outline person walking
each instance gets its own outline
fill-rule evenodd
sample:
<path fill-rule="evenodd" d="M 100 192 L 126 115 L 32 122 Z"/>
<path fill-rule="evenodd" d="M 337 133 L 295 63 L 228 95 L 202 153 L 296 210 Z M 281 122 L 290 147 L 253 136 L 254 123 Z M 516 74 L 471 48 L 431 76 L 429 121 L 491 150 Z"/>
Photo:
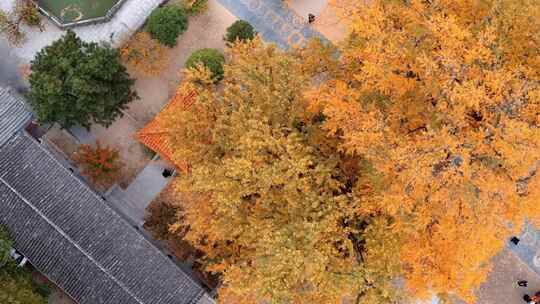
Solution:
<path fill-rule="evenodd" d="M 516 282 L 519 287 L 527 287 L 528 285 L 528 281 L 524 280 L 520 280 Z"/>

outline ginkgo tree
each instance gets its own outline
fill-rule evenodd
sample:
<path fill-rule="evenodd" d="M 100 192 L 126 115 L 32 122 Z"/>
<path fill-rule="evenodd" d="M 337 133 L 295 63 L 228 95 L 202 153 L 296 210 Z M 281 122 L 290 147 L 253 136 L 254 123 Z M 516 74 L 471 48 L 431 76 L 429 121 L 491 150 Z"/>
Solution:
<path fill-rule="evenodd" d="M 341 303 L 342 299 L 363 297 L 364 304 L 399 298 L 393 280 L 401 270 L 397 255 L 386 250 L 399 247 L 399 239 L 385 232 L 392 224 L 392 218 L 374 216 L 360 217 L 352 191 L 357 172 L 356 159 L 337 151 L 337 141 L 327 137 L 322 126 L 323 117 L 306 110 L 309 104 L 304 95 L 316 70 L 308 68 L 303 57 L 320 58 L 329 68 L 333 59 L 322 58 L 332 52 L 301 50 L 295 53 L 286 53 L 273 46 L 265 46 L 259 38 L 234 45 L 228 52 L 223 91 L 215 90 L 211 75 L 205 68 L 188 71 L 187 80 L 175 98 L 186 95 L 180 91 L 196 90 L 198 97 L 188 106 L 173 113 L 168 117 L 171 145 L 176 148 L 172 160 L 189 160 L 190 171 L 175 182 L 184 210 L 173 230 L 189 225 L 186 238 L 205 253 L 206 270 L 222 273 L 223 286 L 220 290 L 220 303 L 257 303 L 262 300 L 278 303 Z"/>
<path fill-rule="evenodd" d="M 540 178 L 537 171 L 540 164 L 540 3 L 526 0 L 401 1 L 395 0 L 364 1 L 340 0 L 338 4 L 351 27 L 349 36 L 337 52 L 330 46 L 313 40 L 306 48 L 284 52 L 255 40 L 235 44 L 227 51 L 224 80 L 218 89 L 204 66 L 187 72 L 185 83 L 174 97 L 198 96 L 167 118 L 170 132 L 166 141 L 173 151 L 171 160 L 188 171 L 175 181 L 183 211 L 171 229 L 180 229 L 194 246 L 206 253 L 206 270 L 222 273 L 223 285 L 219 293 L 221 303 L 339 303 L 346 298 L 361 303 L 393 303 L 402 297 L 455 296 L 474 304 L 476 288 L 486 279 L 492 257 L 502 249 L 508 237 L 520 231 L 526 218 L 533 224 L 540 220 Z"/>
<path fill-rule="evenodd" d="M 362 6 L 359 1 L 340 1 L 344 16 L 351 22 L 351 35 L 341 52 L 341 71 L 323 86 L 310 92 L 312 110 L 325 113 L 324 127 L 330 136 L 340 141 L 340 148 L 348 154 L 362 157 L 369 165 L 355 188 L 358 210 L 362 215 L 383 214 L 393 219 L 392 233 L 399 234 L 402 244 L 399 253 L 408 289 L 416 296 L 428 296 L 430 292 L 456 295 L 470 303 L 474 302 L 474 291 L 485 279 L 490 267 L 490 258 L 503 248 L 506 237 L 519 232 L 525 219 L 538 220 L 540 213 L 537 170 L 540 158 L 540 2 L 527 0 L 397 1 L 380 0 Z"/>

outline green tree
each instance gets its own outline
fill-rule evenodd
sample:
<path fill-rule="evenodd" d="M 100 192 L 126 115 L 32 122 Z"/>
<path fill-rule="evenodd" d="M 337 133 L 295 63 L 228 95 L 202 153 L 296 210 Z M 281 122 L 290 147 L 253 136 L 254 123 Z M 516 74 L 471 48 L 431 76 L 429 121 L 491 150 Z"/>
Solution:
<path fill-rule="evenodd" d="M 73 31 L 69 30 L 63 37 L 40 51 L 31 63 L 31 67 L 29 100 L 40 121 L 48 123 L 58 122 L 64 129 L 76 125 L 81 125 L 87 128 L 94 122 L 106 126 L 110 125 L 122 112 L 130 102 L 138 98 L 137 94 L 131 87 L 135 81 L 129 77 L 125 68 L 120 62 L 120 56 L 118 51 L 109 47 L 82 41 Z"/>
<path fill-rule="evenodd" d="M 13 243 L 11 239 L 8 231 L 4 226 L 0 225 L 0 268 L 3 264 L 4 265 L 10 261 L 10 257 L 9 252 L 12 247 Z"/>
<path fill-rule="evenodd" d="M 250 40 L 255 37 L 256 33 L 254 29 L 249 22 L 242 20 L 236 20 L 232 25 L 228 27 L 224 39 L 228 42 L 232 43 L 238 40 L 244 41 L 245 40 Z"/>
<path fill-rule="evenodd" d="M 213 77 L 216 82 L 222 79 L 224 74 L 223 66 L 225 59 L 223 54 L 219 50 L 210 48 L 205 48 L 196 51 L 192 53 L 186 62 L 186 67 L 191 69 L 196 68 L 200 65 L 202 65 L 212 72 Z"/>
<path fill-rule="evenodd" d="M 30 272 L 23 268 L 17 267 L 9 255 L 9 250 L 12 248 L 13 242 L 10 237 L 8 231 L 5 226 L 0 225 L 0 303 L 17 304 L 47 304 L 47 299 L 35 291 L 39 288 L 33 283 Z"/>
<path fill-rule="evenodd" d="M 146 26 L 146 30 L 152 37 L 168 47 L 175 47 L 178 36 L 187 30 L 188 25 L 188 21 L 185 10 L 178 6 L 172 5 L 158 8 L 153 11 L 149 18 Z"/>

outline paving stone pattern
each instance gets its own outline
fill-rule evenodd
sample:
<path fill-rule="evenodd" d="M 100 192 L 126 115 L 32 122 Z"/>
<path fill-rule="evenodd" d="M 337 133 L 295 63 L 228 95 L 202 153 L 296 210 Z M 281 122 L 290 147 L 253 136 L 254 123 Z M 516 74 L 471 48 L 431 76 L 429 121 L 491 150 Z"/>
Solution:
<path fill-rule="evenodd" d="M 143 25 L 146 19 L 154 9 L 160 5 L 165 0 L 126 0 L 110 21 L 93 25 L 81 26 L 73 28 L 77 35 L 86 41 L 103 42 L 111 43 L 113 46 L 118 47 Z M 65 32 L 44 16 L 43 21 L 45 28 L 43 32 L 34 27 L 21 26 L 26 35 L 26 40 L 20 47 L 14 48 L 13 53 L 28 63 L 39 50 L 61 37 Z M 9 11 L 13 9 L 13 4 L 17 0 L 0 0 L 0 8 Z M 0 40 L 5 39 L 0 36 Z"/>
<path fill-rule="evenodd" d="M 310 38 L 317 37 L 326 41 L 326 38 L 307 23 L 307 16 L 303 17 L 286 7 L 282 0 L 217 0 L 224 6 L 240 19 L 247 21 L 252 24 L 256 31 L 260 33 L 265 41 L 272 42 L 285 49 L 293 46 L 300 46 L 306 43 Z"/>
<path fill-rule="evenodd" d="M 509 242 L 507 246 L 519 259 L 533 270 L 536 274 L 540 275 L 540 230 L 535 229 L 533 226 L 526 222 L 524 229 L 522 233 L 519 237 L 520 241 L 517 246 Z"/>

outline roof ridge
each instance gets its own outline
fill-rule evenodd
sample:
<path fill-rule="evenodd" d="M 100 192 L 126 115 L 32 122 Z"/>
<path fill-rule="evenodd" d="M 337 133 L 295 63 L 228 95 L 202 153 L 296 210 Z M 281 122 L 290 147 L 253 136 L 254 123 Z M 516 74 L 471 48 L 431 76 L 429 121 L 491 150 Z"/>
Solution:
<path fill-rule="evenodd" d="M 0 181 L 5 185 L 33 210 L 52 227 L 74 246 L 95 265 L 104 273 L 109 277 L 121 288 L 129 294 L 133 298 L 139 303 L 144 304 L 144 302 L 135 295 L 115 277 L 111 274 L 99 263 L 82 248 L 72 239 L 59 227 L 48 218 L 43 213 L 24 197 L 14 188 L 9 184 L 0 176 Z"/>
<path fill-rule="evenodd" d="M 7 87 L 0 86 L 0 146 L 2 146 L 30 121 L 32 117 L 32 113 L 21 96 Z"/>
<path fill-rule="evenodd" d="M 186 277 L 188 281 L 201 289 L 199 296 L 205 293 L 204 289 L 188 274 L 174 263 L 160 250 L 138 231 L 113 209 L 107 204 L 103 203 L 103 199 L 93 190 L 85 183 L 71 172 L 63 165 L 59 162 L 53 154 L 40 144 L 37 144 L 40 150 L 44 151 L 63 171 L 67 173 L 75 179 L 81 185 L 87 190 L 100 202 L 102 203 L 102 206 L 117 216 L 119 220 L 125 224 L 130 230 L 140 236 L 141 239 L 149 245 L 152 249 L 172 266 L 178 268 L 179 272 L 180 272 Z M 24 131 L 21 135 L 32 141 L 35 141 Z M 136 298 L 139 303 L 144 303 L 137 298 Z M 17 192 L 16 192 L 19 196 L 21 195 Z M 13 188 L 9 186 L 9 184 L 8 187 Z"/>

